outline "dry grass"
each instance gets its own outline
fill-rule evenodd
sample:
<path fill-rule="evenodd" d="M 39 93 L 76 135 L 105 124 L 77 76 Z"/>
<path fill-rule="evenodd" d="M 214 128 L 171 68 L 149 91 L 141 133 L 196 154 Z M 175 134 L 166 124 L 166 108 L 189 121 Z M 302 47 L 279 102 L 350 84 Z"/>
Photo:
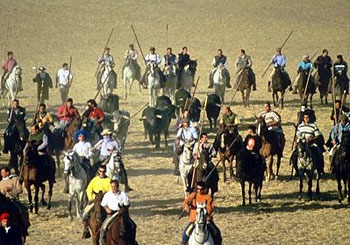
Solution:
<path fill-rule="evenodd" d="M 19 99 L 31 114 L 35 108 L 35 87 L 31 80 L 34 74 L 30 67 L 44 65 L 51 75 L 72 55 L 75 80 L 70 94 L 82 111 L 84 102 L 95 95 L 95 81 L 93 77 L 96 67 L 96 59 L 102 49 L 110 29 L 114 26 L 114 34 L 109 45 L 116 59 L 118 76 L 123 62 L 122 56 L 127 45 L 135 41 L 129 25 L 134 24 L 145 53 L 150 45 L 157 47 L 160 53 L 165 52 L 166 44 L 165 24 L 169 24 L 169 45 L 177 52 L 185 45 L 189 47 L 189 52 L 199 63 L 198 74 L 202 76 L 197 97 L 204 99 L 212 59 L 218 47 L 222 47 L 229 60 L 229 70 L 233 73 L 233 64 L 240 48 L 245 48 L 252 57 L 258 80 L 258 92 L 253 93 L 251 107 L 247 110 L 241 107 L 239 94 L 232 109 L 242 117 L 244 126 L 252 122 L 253 114 L 261 111 L 263 101 L 270 100 L 271 96 L 266 93 L 266 81 L 260 77 L 275 49 L 293 28 L 294 34 L 284 50 L 287 57 L 287 67 L 292 79 L 302 55 L 327 47 L 332 57 L 340 53 L 349 61 L 350 26 L 349 21 L 350 6 L 348 1 L 279 1 L 275 0 L 261 1 L 248 0 L 198 1 L 149 1 L 81 1 L 43 1 L 14 1 L 2 0 L 0 4 L 2 34 L 0 38 L 2 46 L 5 42 L 5 35 L 8 19 L 11 25 L 8 48 L 14 51 L 17 60 L 24 69 L 23 77 L 25 93 L 20 94 Z M 286 99 L 286 108 L 282 111 L 278 109 L 283 118 L 287 146 L 281 169 L 281 180 L 263 186 L 263 203 L 242 208 L 239 184 L 232 182 L 226 184 L 220 183 L 220 190 L 215 203 L 216 208 L 215 220 L 222 232 L 225 244 L 293 244 L 297 243 L 310 244 L 349 244 L 349 209 L 336 203 L 336 182 L 329 176 L 321 181 L 321 197 L 311 202 L 297 202 L 298 181 L 289 181 L 288 158 L 294 131 L 293 126 L 298 108 L 297 97 L 287 94 Z M 131 185 L 135 190 L 130 195 L 132 202 L 131 214 L 138 225 L 137 237 L 140 244 L 179 244 L 181 233 L 187 219 L 177 220 L 183 195 L 181 185 L 175 183 L 172 173 L 171 146 L 156 152 L 143 136 L 141 123 L 135 117 L 131 126 L 124 158 Z M 53 207 L 50 212 L 40 208 L 39 215 L 31 215 L 31 226 L 28 244 L 90 244 L 89 240 L 81 240 L 81 226 L 79 220 L 69 221 L 67 217 L 66 204 L 67 197 L 60 193 L 64 182 L 60 179 L 54 188 Z M 315 101 L 318 124 L 326 138 L 331 126 L 329 118 L 330 106 L 320 106 L 317 94 Z M 147 101 L 146 90 L 141 96 L 135 88 L 131 101 L 121 101 L 121 107 L 133 113 Z M 52 90 L 48 104 L 50 110 L 55 110 L 60 102 L 58 90 Z M 123 92 L 119 83 L 118 95 Z M 228 91 L 227 101 L 233 92 Z"/>

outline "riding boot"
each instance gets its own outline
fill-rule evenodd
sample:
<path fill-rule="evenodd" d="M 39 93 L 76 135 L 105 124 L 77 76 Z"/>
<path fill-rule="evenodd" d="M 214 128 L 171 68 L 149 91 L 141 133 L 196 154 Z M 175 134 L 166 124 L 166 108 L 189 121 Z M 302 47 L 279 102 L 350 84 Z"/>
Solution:
<path fill-rule="evenodd" d="M 91 236 L 88 226 L 88 219 L 83 219 L 83 233 L 82 238 L 85 239 L 90 238 Z"/>
<path fill-rule="evenodd" d="M 64 174 L 64 187 L 63 192 L 64 194 L 68 194 L 69 192 L 69 178 L 68 174 Z"/>
<path fill-rule="evenodd" d="M 213 72 L 211 72 L 209 78 L 209 83 L 208 88 L 210 88 L 208 89 L 213 88 Z"/>
<path fill-rule="evenodd" d="M 272 92 L 271 83 L 271 81 L 268 81 L 268 88 L 267 90 L 270 94 Z"/>
<path fill-rule="evenodd" d="M 227 77 L 226 87 L 228 88 L 232 88 L 231 84 L 230 81 L 231 83 L 231 78 L 230 74 L 226 68 L 224 71 Z"/>

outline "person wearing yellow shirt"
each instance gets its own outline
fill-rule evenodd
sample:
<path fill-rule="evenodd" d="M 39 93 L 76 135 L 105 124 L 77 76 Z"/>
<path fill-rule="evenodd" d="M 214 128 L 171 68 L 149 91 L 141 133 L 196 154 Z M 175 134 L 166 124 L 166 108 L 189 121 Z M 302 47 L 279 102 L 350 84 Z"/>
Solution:
<path fill-rule="evenodd" d="M 39 105 L 39 110 L 37 115 L 36 116 L 36 122 L 39 126 L 41 130 L 42 129 L 45 127 L 49 128 L 50 125 L 53 125 L 54 122 L 52 117 L 50 113 L 46 111 L 46 105 L 42 103 L 42 104 Z"/>
<path fill-rule="evenodd" d="M 104 193 L 112 189 L 110 183 L 111 179 L 107 177 L 106 172 L 106 167 L 105 165 L 101 165 L 98 170 L 98 175 L 91 180 L 86 190 L 87 195 L 89 203 L 86 207 L 84 211 L 83 218 L 83 225 L 84 227 L 83 238 L 88 238 L 91 236 L 88 227 L 88 220 L 90 211 L 93 209 L 94 205 L 94 201 L 96 194 L 94 193 L 99 193 L 100 191 Z"/>

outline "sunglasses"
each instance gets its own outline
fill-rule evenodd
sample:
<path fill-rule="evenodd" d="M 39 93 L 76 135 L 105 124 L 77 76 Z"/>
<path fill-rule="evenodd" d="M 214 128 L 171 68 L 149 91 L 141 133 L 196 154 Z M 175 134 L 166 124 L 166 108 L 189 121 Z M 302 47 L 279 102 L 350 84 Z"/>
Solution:
<path fill-rule="evenodd" d="M 99 170 L 99 173 L 105 173 L 107 171 L 103 170 Z"/>

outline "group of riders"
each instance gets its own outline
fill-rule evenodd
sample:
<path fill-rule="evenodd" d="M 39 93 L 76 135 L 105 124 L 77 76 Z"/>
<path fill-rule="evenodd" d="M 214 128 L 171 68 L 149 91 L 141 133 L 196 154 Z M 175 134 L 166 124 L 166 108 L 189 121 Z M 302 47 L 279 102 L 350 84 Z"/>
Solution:
<path fill-rule="evenodd" d="M 7 153 L 12 149 L 6 148 L 10 145 L 9 136 L 16 133 L 21 144 L 25 145 L 28 140 L 35 146 L 39 155 L 52 154 L 50 146 L 55 143 L 55 137 L 62 137 L 74 118 L 81 118 L 86 119 L 85 128 L 77 131 L 74 136 L 75 143 L 72 149 L 79 157 L 82 165 L 90 166 L 92 157 L 96 151 L 100 152 L 98 161 L 103 162 L 110 157 L 113 152 L 123 150 L 113 136 L 113 132 L 108 129 L 103 129 L 102 124 L 106 117 L 93 98 L 87 102 L 88 109 L 81 115 L 75 107 L 71 98 L 67 99 L 69 90 L 73 80 L 73 75 L 68 64 L 64 63 L 56 76 L 56 87 L 60 86 L 62 105 L 57 109 L 58 126 L 52 130 L 54 123 L 54 118 L 46 109 L 45 100 L 49 100 L 49 88 L 53 87 L 51 77 L 46 71 L 45 67 L 41 67 L 33 80 L 37 85 L 38 90 L 37 97 L 39 105 L 35 114 L 30 133 L 27 129 L 26 124 L 27 117 L 25 108 L 20 106 L 18 99 L 14 99 L 11 106 L 6 113 L 7 127 L 4 134 L 5 146 L 2 152 Z M 106 174 L 106 166 L 102 163 L 97 169 L 98 174 L 90 182 L 86 190 L 89 202 L 83 214 L 84 232 L 84 237 L 89 237 L 88 220 L 96 193 L 105 193 L 101 203 L 108 218 L 113 216 L 122 205 L 129 206 L 130 202 L 126 192 L 132 190 L 127 183 L 125 192 L 121 191 L 117 180 L 111 180 Z M 178 67 L 178 77 L 182 76 L 185 66 L 192 62 L 186 46 L 182 48 L 182 52 L 177 55 L 173 54 L 170 46 L 162 59 L 157 53 L 153 46 L 144 60 L 147 66 L 145 73 L 141 77 L 141 67 L 137 64 L 138 54 L 131 43 L 124 56 L 131 58 L 135 65 L 137 78 L 143 86 L 147 86 L 147 75 L 152 64 L 156 66 L 164 87 L 170 73 L 164 72 Z M 175 164 L 175 174 L 179 175 L 179 157 L 186 142 L 193 142 L 193 158 L 198 159 L 201 150 L 208 150 L 209 167 L 213 167 L 212 158 L 217 156 L 217 149 L 209 141 L 206 133 L 200 132 L 199 125 L 190 120 L 189 111 L 185 110 L 181 118 L 176 125 L 176 136 L 174 160 Z M 196 219 L 196 207 L 198 203 L 206 203 L 208 227 L 216 244 L 221 244 L 222 240 L 218 227 L 214 224 L 212 216 L 213 208 L 213 194 L 210 195 L 205 181 L 197 181 L 195 188 L 190 180 L 188 190 L 191 194 L 184 201 L 184 210 L 189 214 L 189 223 L 184 231 L 182 242 L 186 245 L 193 230 Z M 322 154 L 325 150 L 323 137 L 316 124 L 315 112 L 303 105 L 298 115 L 298 124 L 296 128 L 296 137 L 303 136 L 315 155 L 323 158 Z M 304 56 L 298 67 L 298 74 L 304 71 L 311 72 L 314 66 L 320 74 L 326 74 L 331 80 L 332 74 L 332 64 L 334 76 L 341 76 L 348 82 L 347 71 L 348 67 L 341 55 L 337 55 L 337 61 L 333 64 L 325 48 L 322 53 L 313 64 L 308 55 Z M 345 102 L 341 100 L 336 100 L 331 119 L 335 122 L 328 141 L 326 145 L 330 147 L 330 157 L 333 157 L 342 139 L 341 135 L 345 131 L 350 131 L 349 109 L 344 106 Z M 281 115 L 271 109 L 271 104 L 267 101 L 264 105 L 264 111 L 257 116 L 264 121 L 278 148 L 283 149 L 284 139 Z M 239 136 L 238 127 L 241 123 L 238 116 L 229 107 L 225 107 L 224 112 L 220 120 L 220 131 L 215 139 L 220 139 L 221 133 L 226 132 L 234 137 Z M 265 161 L 260 152 L 262 145 L 262 139 L 255 125 L 249 125 L 248 134 L 243 142 L 245 149 L 259 161 Z M 236 62 L 237 73 L 234 88 L 239 85 L 238 75 L 244 70 L 248 70 L 248 75 L 255 91 L 256 83 L 255 75 L 252 69 L 252 59 L 242 48 Z M 287 85 L 296 94 L 297 84 L 292 83 L 286 70 L 286 57 L 282 54 L 282 50 L 278 48 L 270 63 L 276 68 L 280 69 Z M 213 69 L 210 75 L 209 88 L 213 87 L 213 74 L 222 67 L 228 79 L 226 85 L 229 89 L 231 77 L 227 69 L 227 58 L 223 53 L 222 49 L 217 49 L 217 54 L 212 61 Z M 17 64 L 12 52 L 8 52 L 7 58 L 2 64 L 3 74 L 1 80 L 1 89 L 4 90 L 8 76 Z M 109 48 L 106 48 L 102 56 L 97 60 L 101 68 L 97 77 L 98 81 L 97 87 L 101 86 L 101 76 L 106 66 L 113 68 L 115 64 Z M 0 193 L 17 198 L 20 192 L 16 190 L 11 186 L 4 184 L 10 174 L 9 170 L 5 169 L 8 175 L 0 181 Z M 89 140 L 91 132 L 96 133 L 99 140 L 93 145 Z M 276 69 L 274 69 L 268 81 L 268 89 L 271 90 L 272 78 Z M 101 228 L 100 239 L 104 244 L 105 230 Z M 131 227 L 136 228 L 135 224 L 130 219 Z M 67 180 L 64 192 L 68 193 Z M 292 156 L 297 157 L 295 149 Z M 325 166 L 318 166 L 323 171 Z M 164 65 L 163 71 L 158 67 Z M 18 90 L 22 90 L 21 84 Z"/>

